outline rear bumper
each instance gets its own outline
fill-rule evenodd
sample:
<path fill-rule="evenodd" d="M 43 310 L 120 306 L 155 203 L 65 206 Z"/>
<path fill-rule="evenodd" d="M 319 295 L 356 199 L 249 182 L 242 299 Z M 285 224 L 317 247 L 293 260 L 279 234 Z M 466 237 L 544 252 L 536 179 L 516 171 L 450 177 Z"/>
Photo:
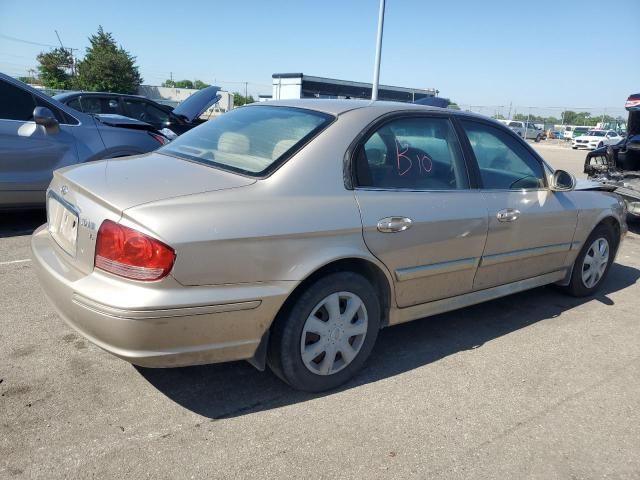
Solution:
<path fill-rule="evenodd" d="M 296 282 L 273 282 L 257 284 L 187 287 L 168 277 L 159 282 L 132 282 L 96 270 L 87 275 L 74 269 L 66 260 L 65 255 L 52 240 L 44 225 L 34 233 L 32 239 L 32 252 L 37 274 L 45 294 L 60 316 L 72 327 L 97 346 L 131 363 L 146 367 L 172 367 L 249 359 L 253 357 L 263 335 Z"/>

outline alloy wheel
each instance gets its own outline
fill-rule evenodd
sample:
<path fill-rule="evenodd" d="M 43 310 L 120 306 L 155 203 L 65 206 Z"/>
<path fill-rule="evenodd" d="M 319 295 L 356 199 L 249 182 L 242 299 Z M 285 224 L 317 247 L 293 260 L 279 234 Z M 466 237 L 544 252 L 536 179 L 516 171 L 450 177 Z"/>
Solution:
<path fill-rule="evenodd" d="M 366 308 L 361 298 L 354 293 L 342 291 L 334 293 L 326 297 L 315 306 L 304 325 L 301 337 L 300 350 L 303 362 L 307 369 L 316 375 L 332 375 L 347 367 L 357 356 L 364 342 L 368 326 L 368 318 Z"/>
<path fill-rule="evenodd" d="M 607 239 L 600 237 L 593 242 L 587 251 L 585 255 L 582 267 L 582 281 L 585 287 L 590 289 L 596 286 L 602 278 L 606 270 L 608 265 L 610 248 Z"/>

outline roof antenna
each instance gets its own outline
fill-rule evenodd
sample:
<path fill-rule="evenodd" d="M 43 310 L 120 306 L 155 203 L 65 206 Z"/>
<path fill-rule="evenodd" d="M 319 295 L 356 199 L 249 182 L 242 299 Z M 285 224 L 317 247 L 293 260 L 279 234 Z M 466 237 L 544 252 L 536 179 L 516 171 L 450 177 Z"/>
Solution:
<path fill-rule="evenodd" d="M 378 98 L 378 91 L 379 79 L 381 56 L 382 40 L 383 34 L 383 30 L 385 7 L 385 0 L 380 0 L 379 17 L 378 21 L 377 40 L 376 52 L 374 68 L 374 76 L 373 80 L 371 100 L 375 102 Z"/>

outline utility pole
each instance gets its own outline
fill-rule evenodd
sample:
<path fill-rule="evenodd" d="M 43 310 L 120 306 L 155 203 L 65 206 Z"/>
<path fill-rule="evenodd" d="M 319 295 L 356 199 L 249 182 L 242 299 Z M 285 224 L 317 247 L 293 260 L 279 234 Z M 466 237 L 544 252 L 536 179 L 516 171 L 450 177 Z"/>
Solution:
<path fill-rule="evenodd" d="M 75 64 L 75 60 L 73 54 L 73 50 L 77 50 L 76 49 L 70 48 L 65 48 L 57 31 L 58 30 L 54 30 L 55 33 L 59 41 L 62 50 L 66 52 L 70 55 L 71 59 L 71 65 L 67 66 L 71 69 L 72 76 L 75 77 L 76 75 Z"/>
<path fill-rule="evenodd" d="M 245 84 L 245 104 L 249 103 L 248 102 L 248 82 L 244 82 Z"/>
<path fill-rule="evenodd" d="M 511 120 L 512 103 L 510 100 L 509 108 L 508 119 Z"/>
<path fill-rule="evenodd" d="M 379 11 L 377 38 L 376 50 L 374 68 L 374 75 L 372 89 L 372 93 L 371 100 L 375 102 L 378 98 L 378 92 L 380 68 L 381 56 L 382 41 L 383 35 L 384 17 L 385 9 L 385 0 L 380 0 Z"/>

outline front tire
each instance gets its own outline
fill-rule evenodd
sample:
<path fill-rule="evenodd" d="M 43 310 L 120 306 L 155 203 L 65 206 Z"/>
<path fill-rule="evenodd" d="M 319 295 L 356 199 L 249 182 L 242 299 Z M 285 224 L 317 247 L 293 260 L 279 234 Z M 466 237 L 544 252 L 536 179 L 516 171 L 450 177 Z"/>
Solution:
<path fill-rule="evenodd" d="M 609 271 L 615 255 L 615 247 L 614 234 L 613 230 L 610 226 L 602 224 L 595 228 L 583 246 L 575 261 L 570 282 L 567 288 L 567 292 L 573 296 L 578 297 L 582 297 L 592 295 L 600 288 Z"/>
<path fill-rule="evenodd" d="M 271 331 L 268 359 L 268 365 L 275 374 L 295 389 L 311 392 L 318 392 L 335 388 L 352 378 L 362 367 L 372 351 L 380 327 L 381 309 L 375 290 L 368 280 L 356 273 L 345 272 L 330 274 L 319 279 L 309 287 L 277 316 Z"/>

